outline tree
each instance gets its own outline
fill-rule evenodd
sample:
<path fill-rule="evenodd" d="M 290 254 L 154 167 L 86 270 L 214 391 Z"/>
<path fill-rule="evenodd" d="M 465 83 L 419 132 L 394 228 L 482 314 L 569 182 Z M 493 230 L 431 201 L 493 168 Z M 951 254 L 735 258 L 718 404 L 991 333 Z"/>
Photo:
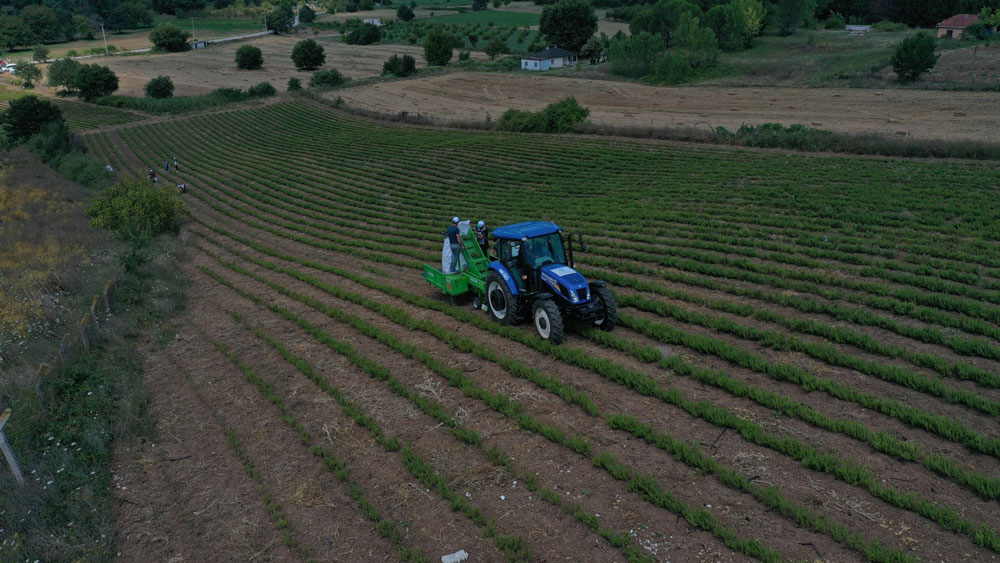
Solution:
<path fill-rule="evenodd" d="M 42 100 L 32 95 L 11 100 L 8 108 L 0 117 L 5 135 L 8 141 L 15 144 L 26 140 L 41 130 L 43 126 L 54 121 L 62 122 L 63 118 L 59 108 L 51 102 Z"/>
<path fill-rule="evenodd" d="M 137 2 L 124 2 L 115 9 L 110 12 L 105 23 L 107 27 L 116 31 L 123 31 L 127 29 L 134 29 L 140 27 L 147 27 L 153 24 L 153 14 L 146 6 Z"/>
<path fill-rule="evenodd" d="M 540 20 L 539 28 L 540 32 L 549 38 L 550 42 L 561 48 L 577 52 L 597 30 L 597 17 L 591 4 L 585 0 L 560 0 L 555 5 L 544 7 Z"/>
<path fill-rule="evenodd" d="M 75 86 L 79 96 L 88 101 L 111 94 L 118 89 L 119 84 L 118 77 L 107 67 L 94 64 L 88 65 L 81 65 L 76 74 Z"/>
<path fill-rule="evenodd" d="M 609 56 L 613 73 L 631 78 L 640 78 L 653 72 L 657 60 L 666 49 L 666 45 L 661 35 L 649 33 L 645 31 L 631 37 L 612 38 Z"/>
<path fill-rule="evenodd" d="M 174 90 L 174 86 L 171 79 L 167 76 L 160 75 L 146 83 L 144 90 L 147 97 L 160 99 L 173 97 Z"/>
<path fill-rule="evenodd" d="M 24 63 L 19 65 L 18 65 L 16 74 L 20 78 L 24 80 L 24 88 L 33 88 L 35 82 L 40 80 L 42 77 L 42 72 L 36 65 L 28 63 Z"/>
<path fill-rule="evenodd" d="M 484 52 L 489 56 L 490 60 L 494 60 L 499 54 L 506 54 L 510 52 L 506 42 L 499 36 L 492 39 L 488 44 Z"/>
<path fill-rule="evenodd" d="M 287 91 L 298 91 L 302 90 L 301 80 L 295 77 L 291 77 L 287 82 Z"/>
<path fill-rule="evenodd" d="M 76 37 L 83 37 L 87 39 L 94 39 L 94 32 L 93 27 L 87 17 L 79 14 L 72 16 L 71 22 L 67 32 L 68 39 L 73 39 Z"/>
<path fill-rule="evenodd" d="M 32 56 L 34 60 L 43 62 L 47 61 L 50 53 L 49 49 L 41 45 L 38 45 L 33 48 Z"/>
<path fill-rule="evenodd" d="M 580 58 L 589 60 L 590 64 L 597 64 L 601 59 L 603 52 L 603 46 L 600 40 L 595 37 L 591 37 L 587 42 L 580 50 Z"/>
<path fill-rule="evenodd" d="M 718 42 L 712 30 L 701 26 L 699 19 L 688 14 L 684 14 L 675 30 L 674 39 L 674 45 L 683 52 L 693 68 L 708 67 L 715 63 L 719 54 Z"/>
<path fill-rule="evenodd" d="M 153 0 L 152 6 L 155 11 L 162 14 L 174 14 L 181 16 L 190 12 L 195 12 L 204 9 L 206 5 L 205 0 Z M 253 1 L 254 5 L 260 4 Z M 252 2 L 248 2 L 250 5 Z"/>
<path fill-rule="evenodd" d="M 936 47 L 934 38 L 925 33 L 919 33 L 906 38 L 897 46 L 891 59 L 892 66 L 900 82 L 909 82 L 918 80 L 920 76 L 935 66 L 939 56 L 935 52 Z"/>
<path fill-rule="evenodd" d="M 63 34 L 57 13 L 53 9 L 43 5 L 32 4 L 24 7 L 19 11 L 18 15 L 30 30 L 35 41 L 44 42 L 52 42 L 60 39 Z"/>
<path fill-rule="evenodd" d="M 397 10 L 397 18 L 402 21 L 407 22 L 411 21 L 415 18 L 415 14 L 412 8 L 404 4 L 402 4 Z"/>
<path fill-rule="evenodd" d="M 412 75 L 416 73 L 416 63 L 415 58 L 409 55 L 405 55 L 401 57 L 397 55 L 394 55 L 383 64 L 383 75 L 390 75 L 398 77 L 404 77 Z"/>
<path fill-rule="evenodd" d="M 73 90 L 75 87 L 76 73 L 82 65 L 69 57 L 53 61 L 49 66 L 48 71 L 48 85 L 54 87 L 62 87 L 67 90 Z"/>
<path fill-rule="evenodd" d="M 801 26 L 805 19 L 813 12 L 815 5 L 815 0 L 780 0 L 777 4 L 777 17 L 779 29 L 779 35 L 784 36 L 790 35 Z"/>
<path fill-rule="evenodd" d="M 235 52 L 235 61 L 238 69 L 253 70 L 260 69 L 263 64 L 263 58 L 261 49 L 255 46 L 249 45 L 243 45 Z"/>
<path fill-rule="evenodd" d="M 150 33 L 149 38 L 156 48 L 163 51 L 176 52 L 187 50 L 189 46 L 187 42 L 189 35 L 188 33 L 172 23 L 167 22 L 157 25 Z"/>
<path fill-rule="evenodd" d="M 283 33 L 290 30 L 294 22 L 295 15 L 290 0 L 282 0 L 276 8 L 267 13 L 267 28 L 278 33 Z"/>
<path fill-rule="evenodd" d="M 325 63 L 325 53 L 323 48 L 314 39 L 307 39 L 299 42 L 294 46 L 291 57 L 292 61 L 299 70 L 304 70 L 311 71 L 317 69 Z"/>
<path fill-rule="evenodd" d="M 672 39 L 674 30 L 683 15 L 688 14 L 698 18 L 701 14 L 700 7 L 685 0 L 662 0 L 650 8 L 642 11 L 635 15 L 629 25 L 631 35 L 636 35 L 643 31 L 660 35 L 669 43 Z"/>
<path fill-rule="evenodd" d="M 19 17 L 11 16 L 0 16 L 0 46 L 9 51 L 19 46 L 27 46 L 33 42 L 33 35 L 31 29 Z"/>
<path fill-rule="evenodd" d="M 440 26 L 436 26 L 428 30 L 424 43 L 424 57 L 428 64 L 432 66 L 442 66 L 447 64 L 451 60 L 453 53 L 453 41 L 451 36 Z"/>
<path fill-rule="evenodd" d="M 314 22 L 316 18 L 316 12 L 306 5 L 299 9 L 299 18 L 300 22 L 308 24 Z"/>
<path fill-rule="evenodd" d="M 471 7 L 472 11 L 482 11 L 486 10 L 488 5 L 487 0 L 473 0 Z"/>

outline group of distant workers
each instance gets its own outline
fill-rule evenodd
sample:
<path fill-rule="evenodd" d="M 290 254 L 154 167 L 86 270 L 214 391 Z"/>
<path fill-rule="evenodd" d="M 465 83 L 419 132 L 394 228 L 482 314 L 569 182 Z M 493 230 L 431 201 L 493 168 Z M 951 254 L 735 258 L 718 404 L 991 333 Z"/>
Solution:
<path fill-rule="evenodd" d="M 450 246 L 452 255 L 448 273 L 459 273 L 461 261 L 461 254 L 464 247 L 464 242 L 461 236 L 461 231 L 459 227 L 460 219 L 458 216 L 452 218 L 452 224 L 447 228 L 446 233 Z M 480 220 L 473 229 L 476 240 L 480 247 L 484 256 L 488 256 L 489 245 L 487 236 L 488 230 L 484 221 Z"/>
<path fill-rule="evenodd" d="M 147 175 L 148 179 L 154 184 L 158 184 L 158 179 L 154 170 L 155 169 L 150 168 Z M 177 184 L 177 187 L 180 193 L 186 193 L 187 189 L 186 183 Z M 164 161 L 164 168 L 166 173 L 170 173 L 170 159 Z M 174 168 L 178 173 L 180 166 L 177 157 L 173 157 Z"/>

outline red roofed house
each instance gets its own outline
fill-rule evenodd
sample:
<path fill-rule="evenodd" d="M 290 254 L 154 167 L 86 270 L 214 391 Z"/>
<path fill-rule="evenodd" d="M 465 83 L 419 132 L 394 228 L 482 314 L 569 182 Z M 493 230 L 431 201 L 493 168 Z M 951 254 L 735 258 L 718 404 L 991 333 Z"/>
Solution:
<path fill-rule="evenodd" d="M 937 24 L 937 37 L 941 38 L 945 37 L 953 39 L 960 39 L 965 29 L 970 25 L 979 21 L 979 16 L 972 14 L 958 14 L 947 19 Z"/>

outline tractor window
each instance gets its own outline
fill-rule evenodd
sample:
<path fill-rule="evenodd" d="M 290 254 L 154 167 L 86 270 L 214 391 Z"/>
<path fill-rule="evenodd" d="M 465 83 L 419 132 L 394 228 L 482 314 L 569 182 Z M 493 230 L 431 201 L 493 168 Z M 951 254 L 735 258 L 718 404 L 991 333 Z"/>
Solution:
<path fill-rule="evenodd" d="M 565 255 L 561 237 L 557 232 L 546 236 L 530 239 L 525 242 L 525 257 L 526 263 L 531 269 L 535 269 L 544 265 L 553 263 L 560 264 L 565 264 Z"/>

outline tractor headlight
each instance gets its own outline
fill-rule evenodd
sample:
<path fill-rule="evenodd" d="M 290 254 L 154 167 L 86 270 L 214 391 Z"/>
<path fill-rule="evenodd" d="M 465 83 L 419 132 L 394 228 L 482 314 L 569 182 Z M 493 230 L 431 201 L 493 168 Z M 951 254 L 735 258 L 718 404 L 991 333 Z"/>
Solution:
<path fill-rule="evenodd" d="M 569 296 L 571 302 L 575 303 L 579 301 L 579 298 L 576 291 L 569 290 L 568 292 Z"/>

